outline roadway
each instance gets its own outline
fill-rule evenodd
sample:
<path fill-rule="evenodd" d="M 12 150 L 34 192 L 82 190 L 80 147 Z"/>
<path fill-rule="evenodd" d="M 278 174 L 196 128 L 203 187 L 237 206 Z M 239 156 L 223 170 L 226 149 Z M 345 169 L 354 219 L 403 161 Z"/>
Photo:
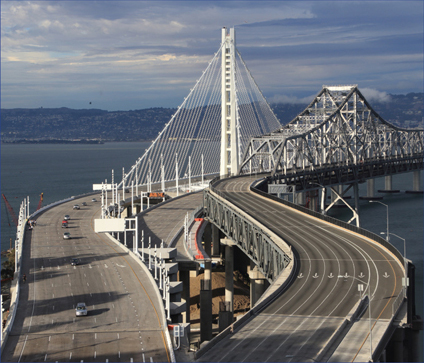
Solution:
<path fill-rule="evenodd" d="M 2 361 L 17 362 L 60 361 L 163 362 L 170 360 L 157 307 L 161 304 L 141 266 L 102 234 L 95 234 L 93 228 L 93 219 L 100 216 L 100 202 L 91 202 L 91 196 L 62 204 L 47 210 L 37 217 L 37 226 L 31 231 L 26 231 L 23 255 L 23 267 L 28 279 L 21 287 L 19 304 L 16 319 L 2 355 Z M 86 302 L 88 309 L 88 316 L 76 317 L 74 308 L 78 302 Z M 67 229 L 60 227 L 64 214 L 69 214 L 71 218 Z M 79 258 L 81 264 L 71 267 L 70 260 L 74 257 Z M 71 233 L 72 240 L 64 240 L 63 236 L 64 231 Z M 81 209 L 76 211 L 72 208 L 75 203 L 79 203 Z M 82 201 L 87 202 L 87 206 L 81 206 Z"/>
<path fill-rule="evenodd" d="M 248 177 L 220 180 L 215 186 L 224 198 L 240 208 L 292 245 L 297 261 L 296 271 L 292 278 L 292 284 L 284 293 L 263 311 L 231 335 L 219 343 L 201 357 L 199 361 L 248 361 L 252 362 L 299 361 L 310 361 L 324 358 L 322 349 L 337 329 L 341 328 L 344 320 L 359 299 L 358 284 L 362 284 L 367 294 L 369 283 L 372 299 L 371 320 L 373 332 L 385 326 L 391 317 L 393 301 L 400 292 L 403 269 L 385 249 L 372 243 L 369 239 L 304 214 L 258 195 L 249 191 L 249 185 L 254 181 Z M 352 346 L 344 347 L 344 352 L 335 351 L 343 361 L 362 361 L 369 358 L 368 338 L 368 323 L 362 328 L 355 332 L 355 340 Z M 326 352 L 327 360 L 337 347 L 335 344 L 331 352 Z M 342 330 L 342 335 L 347 334 L 351 326 Z M 337 277 L 346 274 L 350 277 L 344 278 Z M 365 316 L 361 320 L 368 318 L 368 309 Z M 378 342 L 373 339 L 374 349 Z"/>

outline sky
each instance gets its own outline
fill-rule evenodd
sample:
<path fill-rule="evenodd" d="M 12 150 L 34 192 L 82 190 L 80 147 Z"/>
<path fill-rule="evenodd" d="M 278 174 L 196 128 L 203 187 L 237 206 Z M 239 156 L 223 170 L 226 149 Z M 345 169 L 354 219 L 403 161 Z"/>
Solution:
<path fill-rule="evenodd" d="M 237 47 L 259 87 L 270 102 L 309 103 L 324 85 L 357 84 L 369 101 L 375 100 L 390 101 L 389 95 L 423 91 L 423 1 L 184 1 L 7 1 L 1 0 L 1 108 L 46 108 L 67 107 L 77 109 L 95 108 L 111 111 L 123 111 L 155 107 L 176 107 L 181 104 L 220 47 L 222 27 L 235 28 Z"/>

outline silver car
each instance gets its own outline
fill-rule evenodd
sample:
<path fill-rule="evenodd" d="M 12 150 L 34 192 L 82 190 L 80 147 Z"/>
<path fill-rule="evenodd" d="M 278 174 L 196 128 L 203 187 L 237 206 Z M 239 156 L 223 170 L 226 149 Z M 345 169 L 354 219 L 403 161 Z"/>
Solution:
<path fill-rule="evenodd" d="M 63 235 L 63 239 L 71 239 L 71 234 L 69 232 L 65 232 Z"/>
<path fill-rule="evenodd" d="M 85 303 L 83 302 L 79 302 L 81 303 L 78 303 L 75 310 L 76 312 L 76 316 L 86 316 L 87 314 L 87 308 Z"/>

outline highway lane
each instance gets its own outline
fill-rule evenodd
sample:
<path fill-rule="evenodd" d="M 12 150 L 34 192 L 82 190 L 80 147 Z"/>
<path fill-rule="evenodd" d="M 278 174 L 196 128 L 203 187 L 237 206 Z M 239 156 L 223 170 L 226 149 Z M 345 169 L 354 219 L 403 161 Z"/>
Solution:
<path fill-rule="evenodd" d="M 227 199 L 249 214 L 293 246 L 298 258 L 298 269 L 291 285 L 284 294 L 260 314 L 260 318 L 255 318 L 238 332 L 202 357 L 201 361 L 303 361 L 317 358 L 322 346 L 341 323 L 344 318 L 359 300 L 358 284 L 363 284 L 366 293 L 369 283 L 372 299 L 372 321 L 390 319 L 392 311 L 391 305 L 400 291 L 403 269 L 385 249 L 373 244 L 370 240 L 294 210 L 248 191 L 249 184 L 254 180 L 246 177 L 219 181 L 215 188 Z M 347 275 L 347 278 L 338 278 L 339 275 Z"/>
<path fill-rule="evenodd" d="M 156 305 L 160 304 L 141 267 L 132 259 L 103 235 L 93 233 L 93 219 L 100 213 L 100 203 L 91 202 L 91 196 L 74 201 L 65 203 L 45 211 L 37 219 L 37 225 L 33 231 L 26 233 L 24 253 L 23 271 L 28 277 L 27 283 L 23 285 L 16 320 L 2 356 L 3 361 L 25 362 L 46 361 L 139 361 L 170 361 Z M 76 317 L 74 308 L 78 302 L 86 302 L 88 309 L 88 315 L 84 317 Z M 61 222 L 65 214 L 70 214 L 69 228 L 61 228 Z M 73 257 L 80 259 L 80 264 L 72 267 L 70 262 Z M 63 236 L 64 231 L 71 233 L 72 240 L 64 240 Z M 73 210 L 72 205 L 79 202 L 81 210 Z M 82 201 L 87 201 L 87 206 L 81 206 Z"/>

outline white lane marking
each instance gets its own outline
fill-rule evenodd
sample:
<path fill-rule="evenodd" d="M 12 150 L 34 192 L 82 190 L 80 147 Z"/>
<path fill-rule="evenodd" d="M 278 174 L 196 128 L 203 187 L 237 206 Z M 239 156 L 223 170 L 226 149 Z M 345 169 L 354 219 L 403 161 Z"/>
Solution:
<path fill-rule="evenodd" d="M 329 273 L 331 274 L 327 277 L 331 278 L 335 278 L 334 277 L 333 273 Z"/>
<path fill-rule="evenodd" d="M 316 272 L 312 277 L 315 279 L 319 277 Z"/>
<path fill-rule="evenodd" d="M 89 266 L 90 270 L 92 267 L 90 263 Z"/>
<path fill-rule="evenodd" d="M 45 361 L 47 360 L 47 354 L 45 354 L 44 362 Z"/>
<path fill-rule="evenodd" d="M 362 271 L 358 276 L 360 278 L 366 277 L 365 276 Z"/>
<path fill-rule="evenodd" d="M 51 339 L 51 336 L 49 336 L 49 343 Z"/>
<path fill-rule="evenodd" d="M 150 358 L 150 362 L 153 362 L 153 358 L 151 356 Z"/>
<path fill-rule="evenodd" d="M 94 358 L 96 358 L 96 350 L 94 353 Z"/>
<path fill-rule="evenodd" d="M 112 308 L 115 308 L 114 304 L 112 302 Z"/>
<path fill-rule="evenodd" d="M 72 356 L 72 352 L 70 352 L 70 356 L 69 360 L 71 360 Z"/>
<path fill-rule="evenodd" d="M 120 351 L 118 351 L 118 358 L 120 358 Z"/>
<path fill-rule="evenodd" d="M 143 362 L 145 362 L 145 355 L 146 354 L 142 353 L 143 357 Z"/>
<path fill-rule="evenodd" d="M 21 351 L 21 354 L 20 354 L 18 362 L 20 362 L 20 361 L 22 357 L 23 352 L 27 341 L 28 336 L 27 334 Z"/>
<path fill-rule="evenodd" d="M 118 322 L 117 316 L 116 318 L 116 322 Z"/>
<path fill-rule="evenodd" d="M 72 340 L 74 340 L 74 333 L 72 336 Z M 75 319 L 74 318 L 74 320 L 75 320 Z"/>
<path fill-rule="evenodd" d="M 117 333 L 117 338 L 119 341 L 119 333 Z"/>
<path fill-rule="evenodd" d="M 97 333 L 95 333 L 95 339 L 97 339 Z"/>
<path fill-rule="evenodd" d="M 387 274 L 387 272 L 386 271 L 384 275 L 382 276 L 385 278 L 387 278 L 391 276 Z"/>

